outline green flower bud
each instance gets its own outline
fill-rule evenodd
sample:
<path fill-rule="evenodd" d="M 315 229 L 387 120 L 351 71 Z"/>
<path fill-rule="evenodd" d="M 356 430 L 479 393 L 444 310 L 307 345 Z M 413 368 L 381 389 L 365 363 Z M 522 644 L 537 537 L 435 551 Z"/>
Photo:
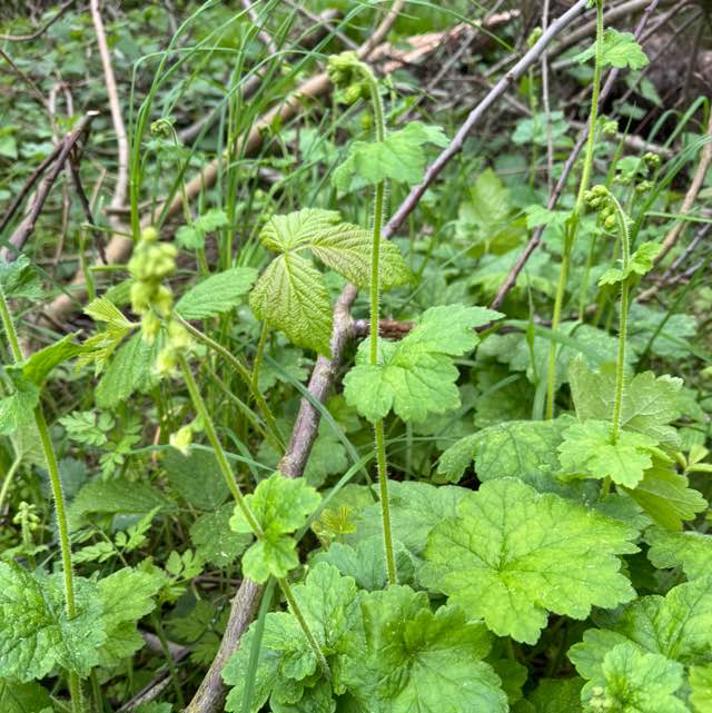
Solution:
<path fill-rule="evenodd" d="M 651 169 L 657 169 L 661 164 L 661 158 L 658 154 L 651 152 L 647 152 L 643 157 L 644 163 Z"/>
<path fill-rule="evenodd" d="M 130 295 L 132 311 L 136 314 L 143 315 L 150 307 L 151 301 L 153 294 L 153 287 L 149 284 L 138 281 L 132 283 L 130 291 Z"/>
<path fill-rule="evenodd" d="M 154 341 L 160 330 L 161 322 L 158 316 L 152 311 L 148 311 L 142 316 L 141 327 L 143 340 L 149 344 L 153 344 Z"/>
<path fill-rule="evenodd" d="M 174 349 L 169 344 L 159 352 L 156 361 L 156 371 L 161 376 L 169 376 L 176 370 L 177 364 L 177 355 Z"/>
<path fill-rule="evenodd" d="M 188 457 L 190 453 L 190 447 L 192 443 L 192 437 L 193 433 L 191 425 L 181 427 L 177 432 L 170 435 L 169 440 L 170 445 L 180 451 L 183 456 Z"/>
<path fill-rule="evenodd" d="M 186 351 L 192 346 L 192 340 L 189 333 L 181 324 L 173 320 L 169 323 L 168 330 L 168 344 L 178 352 Z"/>
<path fill-rule="evenodd" d="M 615 228 L 616 224 L 616 218 L 613 214 L 606 217 L 603 222 L 605 229 L 611 230 Z"/>
<path fill-rule="evenodd" d="M 607 119 L 602 122 L 601 127 L 602 134 L 607 136 L 611 136 L 616 134 L 618 130 L 618 122 L 615 120 Z"/>
<path fill-rule="evenodd" d="M 163 285 L 159 285 L 156 289 L 152 301 L 152 305 L 161 317 L 168 317 L 172 311 L 173 301 L 173 295 L 171 289 Z"/>

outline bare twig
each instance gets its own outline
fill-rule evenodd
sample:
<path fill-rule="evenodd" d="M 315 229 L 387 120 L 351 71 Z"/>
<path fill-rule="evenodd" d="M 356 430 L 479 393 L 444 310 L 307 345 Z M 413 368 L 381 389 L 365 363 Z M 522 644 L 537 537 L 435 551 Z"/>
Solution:
<path fill-rule="evenodd" d="M 4 50 L 0 47 L 0 57 L 7 62 L 14 74 L 20 78 L 28 87 L 35 100 L 42 106 L 45 111 L 49 113 L 49 109 L 47 101 L 39 88 L 32 78 L 24 72 Z"/>
<path fill-rule="evenodd" d="M 276 54 L 278 50 L 277 47 L 272 38 L 264 29 L 257 13 L 250 0 L 241 0 L 242 4 L 250 19 L 257 29 L 258 36 L 268 51 L 272 54 Z"/>
<path fill-rule="evenodd" d="M 34 228 L 43 206 L 53 185 L 73 150 L 93 120 L 100 112 L 90 111 L 85 114 L 74 129 L 63 139 L 59 146 L 59 150 L 55 163 L 41 182 L 27 214 L 10 237 L 8 246 L 3 246 L 0 252 L 0 260 L 11 261 L 18 255 Z"/>
<path fill-rule="evenodd" d="M 506 296 L 512 288 L 534 250 L 540 245 L 545 226 L 537 228 L 500 287 L 490 305 L 494 309 L 500 308 Z M 574 147 L 564 166 L 561 174 L 548 200 L 547 207 L 550 211 L 555 207 L 576 161 L 587 140 L 589 128 L 587 124 L 581 131 Z M 603 104 L 613 88 L 619 74 L 619 69 L 612 69 L 609 73 L 599 96 L 599 105 Z M 635 30 L 635 38 L 640 37 L 652 13 L 661 0 L 650 0 L 648 5 Z"/>
<path fill-rule="evenodd" d="M 129 153 L 128 139 L 122 114 L 116 82 L 98 0 L 91 0 L 90 7 L 98 47 L 104 74 L 104 81 L 108 97 L 113 124 L 118 146 L 117 161 L 117 178 L 110 206 L 116 208 L 124 207 L 128 186 L 128 175 Z M 118 220 L 110 218 L 114 229 L 118 228 Z"/>
<path fill-rule="evenodd" d="M 712 113 L 711 111 L 706 130 L 707 143 L 702 148 L 698 165 L 680 209 L 679 215 L 682 219 L 689 213 L 695 202 L 702 186 L 707 172 L 712 162 Z M 661 250 L 655 259 L 656 264 L 662 260 L 676 244 L 686 224 L 685 220 L 678 220 L 663 240 Z"/>

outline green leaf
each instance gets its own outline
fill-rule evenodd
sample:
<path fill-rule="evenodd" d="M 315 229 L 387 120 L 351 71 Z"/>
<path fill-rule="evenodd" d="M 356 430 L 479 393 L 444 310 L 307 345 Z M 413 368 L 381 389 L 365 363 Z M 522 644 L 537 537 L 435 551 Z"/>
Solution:
<path fill-rule="evenodd" d="M 42 289 L 37 272 L 26 255 L 19 255 L 16 260 L 9 262 L 3 260 L 0 264 L 0 284 L 7 298 L 21 298 L 36 299 L 42 297 Z"/>
<path fill-rule="evenodd" d="M 250 305 L 256 317 L 283 331 L 294 345 L 316 350 L 319 354 L 330 355 L 330 342 L 332 327 L 332 314 L 330 298 L 322 276 L 306 259 L 293 253 L 286 253 L 273 260 L 256 283 L 250 295 Z"/>
<path fill-rule="evenodd" d="M 316 490 L 300 479 L 287 478 L 277 471 L 272 476 L 260 482 L 253 493 L 245 496 L 245 502 L 265 535 L 250 547 L 244 555 L 242 563 L 244 574 L 259 583 L 266 581 L 270 575 L 281 578 L 298 565 L 295 541 L 289 535 L 304 525 L 311 514 L 319 504 L 320 497 Z M 230 522 L 232 530 L 239 533 L 253 533 L 240 507 L 236 506 Z"/>
<path fill-rule="evenodd" d="M 590 629 L 585 632 L 582 641 L 571 647 L 568 655 L 579 673 L 587 680 L 599 676 L 606 653 L 616 645 L 624 643 L 633 644 L 642 652 L 662 655 L 671 660 L 685 664 L 706 661 L 712 648 L 712 576 L 708 575 L 672 588 L 664 597 L 657 595 L 644 596 L 629 604 L 611 615 L 606 629 Z"/>
<path fill-rule="evenodd" d="M 181 226 L 176 233 L 176 241 L 180 246 L 190 249 L 196 249 L 204 247 L 206 234 L 228 225 L 228 220 L 224 211 L 214 208 L 208 210 L 189 225 Z"/>
<path fill-rule="evenodd" d="M 93 446 L 101 446 L 107 443 L 108 439 L 107 434 L 115 425 L 114 418 L 108 413 L 98 413 L 94 411 L 74 412 L 60 418 L 59 422 L 65 429 L 69 438 L 75 442 Z"/>
<path fill-rule="evenodd" d="M 14 390 L 10 395 L 0 399 L 0 434 L 5 435 L 16 434 L 34 423 L 34 409 L 39 404 L 40 396 L 40 387 L 13 370 L 8 370 L 8 374 Z"/>
<path fill-rule="evenodd" d="M 193 448 L 187 457 L 182 455 L 177 449 L 170 449 L 166 451 L 162 460 L 169 483 L 185 500 L 199 510 L 212 511 L 216 509 L 228 499 L 230 492 L 217 464 L 214 454 L 209 451 Z"/>
<path fill-rule="evenodd" d="M 383 538 L 381 534 L 377 534 L 361 539 L 352 546 L 338 542 L 331 544 L 328 550 L 319 552 L 313 558 L 313 563 L 325 562 L 336 567 L 342 575 L 353 577 L 360 589 L 368 591 L 374 591 L 384 589 L 388 582 L 385 559 L 383 555 Z M 399 581 L 403 583 L 412 579 L 414 572 L 414 561 L 405 546 L 397 540 L 394 544 L 396 564 Z"/>
<path fill-rule="evenodd" d="M 365 288 L 369 286 L 371 281 L 371 257 L 373 240 L 371 232 L 358 227 L 345 224 L 340 224 L 321 232 L 310 241 L 309 246 L 313 254 L 327 266 L 339 273 L 358 286 Z M 385 290 L 404 284 L 411 279 L 411 275 L 397 245 L 391 241 L 382 239 L 380 244 L 379 261 L 380 287 Z"/>
<path fill-rule="evenodd" d="M 674 448 L 678 443 L 677 431 L 668 424 L 680 416 L 677 396 L 682 386 L 681 378 L 664 375 L 657 378 L 652 371 L 636 374 L 632 379 L 628 378 L 624 386 L 624 395 L 621 414 L 621 428 L 647 435 L 662 445 Z M 593 372 L 579 358 L 572 363 L 569 371 L 569 378 L 578 420 L 608 420 L 612 414 L 615 395 L 615 368 L 612 364 L 603 366 L 599 372 Z"/>
<path fill-rule="evenodd" d="M 620 32 L 612 28 L 607 28 L 604 32 L 602 44 L 602 67 L 609 66 L 620 68 L 628 67 L 635 70 L 645 67 L 649 61 L 645 53 L 636 40 L 633 34 L 629 32 Z M 595 57 L 595 44 L 573 58 L 576 62 L 583 63 Z"/>
<path fill-rule="evenodd" d="M 74 341 L 75 335 L 70 334 L 40 350 L 35 352 L 28 358 L 17 365 L 22 371 L 24 377 L 38 386 L 42 385 L 51 371 L 61 363 L 75 356 L 79 351 L 80 347 Z"/>
<path fill-rule="evenodd" d="M 448 139 L 439 127 L 426 125 L 418 121 L 413 121 L 403 129 L 389 133 L 383 142 L 366 142 L 358 141 L 351 144 L 347 158 L 332 174 L 332 183 L 338 189 L 345 192 L 352 189 L 356 176 L 366 183 L 375 185 L 387 179 L 403 182 L 411 185 L 419 182 L 422 178 L 426 162 L 425 143 L 443 147 L 448 145 Z"/>
<path fill-rule="evenodd" d="M 175 505 L 159 491 L 147 483 L 143 482 L 131 482 L 121 479 L 106 481 L 95 479 L 83 486 L 69 507 L 68 514 L 71 529 L 77 529 L 90 514 L 109 515 L 119 514 L 136 515 L 145 515 L 158 507 L 163 512 L 170 512 L 175 510 Z"/>
<path fill-rule="evenodd" d="M 95 398 L 97 406 L 101 408 L 112 408 L 125 400 L 136 391 L 142 391 L 150 387 L 157 379 L 153 368 L 158 354 L 163 345 L 163 339 L 159 336 L 152 345 L 148 344 L 139 333 L 134 335 L 124 344 L 119 348 L 109 365 L 104 372 L 95 390 Z"/>
<path fill-rule="evenodd" d="M 656 568 L 665 568 L 681 566 L 685 574 L 690 580 L 707 575 L 712 571 L 712 535 L 695 531 L 681 532 L 673 532 L 657 527 L 652 527 L 646 533 L 645 538 L 650 547 L 647 553 L 648 557 Z"/>
<path fill-rule="evenodd" d="M 624 643 L 614 647 L 605 656 L 598 676 L 585 685 L 581 693 L 583 703 L 593 709 L 599 707 L 606 710 L 625 711 L 634 711 L 641 713 L 685 713 L 689 710 L 680 698 L 675 695 L 683 684 L 683 668 L 681 664 L 671 661 L 659 654 L 644 653 L 632 644 Z"/>
<path fill-rule="evenodd" d="M 107 641 L 98 649 L 99 663 L 103 666 L 112 666 L 133 654 L 145 644 L 137 629 L 137 622 L 156 607 L 154 598 L 166 582 L 163 575 L 139 571 L 126 567 L 98 581 L 99 598 L 102 604 L 102 613 L 103 625 L 107 635 Z"/>
<path fill-rule="evenodd" d="M 645 275 L 653 268 L 655 259 L 663 247 L 657 243 L 647 242 L 640 245 L 633 254 L 630 259 L 628 266 L 624 268 L 610 268 L 603 273 L 599 280 L 599 286 L 619 284 L 632 278 L 637 278 Z"/>
<path fill-rule="evenodd" d="M 30 573 L 15 564 L 0 563 L 0 678 L 10 678 L 24 682 L 45 677 L 57 665 L 85 676 L 97 660 L 97 648 L 105 642 L 106 636 L 101 620 L 102 610 L 94 584 L 80 578 L 75 578 L 77 616 L 71 619 L 66 615 L 61 575 L 48 576 Z"/>
<path fill-rule="evenodd" d="M 14 683 L 6 681 L 0 681 L 0 709 L 5 713 L 41 713 L 45 711 L 53 711 L 52 702 L 49 694 L 46 689 L 36 683 Z"/>
<path fill-rule="evenodd" d="M 585 681 L 579 678 L 549 679 L 541 679 L 536 689 L 528 699 L 534 707 L 532 713 L 581 713 L 580 693 Z"/>
<path fill-rule="evenodd" d="M 183 318 L 188 320 L 203 319 L 224 313 L 234 308 L 240 303 L 242 298 L 251 288 L 257 276 L 257 272 L 254 268 L 246 267 L 235 267 L 205 278 L 186 292 L 177 303 L 175 309 Z"/>
<path fill-rule="evenodd" d="M 656 523 L 670 530 L 681 530 L 682 522 L 694 519 L 695 515 L 707 508 L 707 501 L 697 490 L 688 487 L 688 477 L 676 472 L 671 465 L 657 458 L 653 458 L 653 467 L 647 470 L 643 479 L 634 489 L 626 491 L 645 511 Z"/>
<path fill-rule="evenodd" d="M 689 682 L 692 690 L 690 696 L 690 701 L 696 713 L 710 713 L 712 702 L 712 665 L 709 664 L 705 666 L 692 666 L 690 669 Z"/>
<path fill-rule="evenodd" d="M 85 314 L 89 316 L 96 322 L 103 322 L 113 327 L 126 329 L 127 330 L 131 329 L 134 325 L 110 300 L 105 297 L 100 297 L 95 299 L 83 310 Z"/>
<path fill-rule="evenodd" d="M 229 523 L 234 507 L 231 503 L 226 503 L 213 512 L 207 512 L 200 516 L 190 527 L 190 535 L 192 543 L 195 547 L 197 556 L 219 567 L 224 567 L 234 562 L 236 558 L 244 552 L 252 541 L 252 536 L 244 533 L 236 533 L 231 530 Z"/>
<path fill-rule="evenodd" d="M 488 427 L 457 442 L 442 454 L 437 472 L 452 482 L 459 480 L 470 463 L 475 458 L 477 478 L 483 482 L 504 477 L 517 477 L 541 492 L 559 492 L 565 490 L 555 479 L 560 470 L 556 450 L 561 442 L 563 431 L 571 425 L 572 419 L 566 415 L 556 419 L 547 421 L 513 421 Z"/>
<path fill-rule="evenodd" d="M 655 449 L 657 442 L 644 434 L 626 431 L 621 431 L 616 442 L 611 442 L 611 423 L 606 421 L 588 420 L 571 426 L 563 433 L 563 440 L 558 448 L 561 466 L 565 473 L 573 477 L 611 478 L 614 483 L 633 488 L 643 480 L 645 470 L 652 466 L 651 450 Z"/>
<path fill-rule="evenodd" d="M 484 618 L 488 627 L 499 635 L 534 644 L 547 620 L 547 610 L 581 620 L 589 616 L 592 606 L 613 607 L 634 597 L 635 593 L 626 577 L 620 573 L 621 562 L 615 555 L 638 551 L 632 541 L 638 536 L 635 529 L 552 494 L 541 494 L 518 480 L 505 478 L 484 483 L 479 490 L 462 498 L 458 507 L 458 517 L 441 523 L 431 532 L 425 552 L 427 564 L 421 575 L 423 582 L 431 588 L 445 593 L 472 616 Z"/>
<path fill-rule="evenodd" d="M 468 491 L 463 488 L 452 486 L 436 487 L 427 483 L 389 481 L 388 487 L 392 526 L 397 538 L 413 555 L 420 556 L 425 548 L 429 533 L 439 523 L 445 519 L 456 517 L 458 504 Z M 355 537 L 359 539 L 377 534 L 382 537 L 381 505 L 376 502 L 363 510 Z"/>
<path fill-rule="evenodd" d="M 321 234 L 329 231 L 341 223 L 341 217 L 338 211 L 309 208 L 287 214 L 277 215 L 270 218 L 259 234 L 259 238 L 263 245 L 273 252 L 284 253 L 300 248 L 307 247 L 309 243 Z M 353 229 L 357 226 L 347 226 Z"/>
<path fill-rule="evenodd" d="M 392 586 L 385 591 L 362 594 L 361 601 L 363 632 L 352 640 L 343 674 L 344 683 L 371 713 L 459 713 L 466 711 L 504 712 L 508 710 L 507 700 L 499 679 L 490 666 L 482 660 L 489 650 L 489 637 L 481 623 L 468 621 L 463 611 L 451 605 L 432 611 L 426 594 L 401 586 Z"/>
<path fill-rule="evenodd" d="M 345 400 L 370 421 L 375 422 L 385 417 L 391 409 L 405 421 L 423 422 L 430 414 L 438 414 L 457 408 L 461 402 L 456 382 L 460 374 L 450 357 L 462 355 L 474 348 L 479 339 L 473 329 L 500 317 L 499 313 L 484 308 L 459 305 L 430 307 L 423 315 L 418 325 L 402 340 L 395 344 L 379 339 L 380 359 L 377 365 L 368 364 L 369 339 L 360 344 L 355 365 L 344 379 Z"/>

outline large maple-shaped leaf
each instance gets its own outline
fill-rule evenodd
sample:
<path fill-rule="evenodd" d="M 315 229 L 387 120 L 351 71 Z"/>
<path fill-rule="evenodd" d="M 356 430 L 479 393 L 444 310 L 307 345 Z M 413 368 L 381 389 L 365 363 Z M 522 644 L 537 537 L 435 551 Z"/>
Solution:
<path fill-rule="evenodd" d="M 506 697 L 499 679 L 490 666 L 482 661 L 490 646 L 486 630 L 481 623 L 468 622 L 463 611 L 451 605 L 432 611 L 426 594 L 403 586 L 396 586 L 384 591 L 365 594 L 361 596 L 362 630 L 354 634 L 343 670 L 341 681 L 361 704 L 363 709 L 375 713 L 459 713 L 463 711 L 487 711 L 491 713 L 508 710 Z"/>
<path fill-rule="evenodd" d="M 540 494 L 519 480 L 505 478 L 484 483 L 479 491 L 463 497 L 458 507 L 458 517 L 444 521 L 432 531 L 425 551 L 426 565 L 421 576 L 425 584 L 435 590 L 443 592 L 473 616 L 483 618 L 490 629 L 502 637 L 508 635 L 519 641 L 535 643 L 547 620 L 548 611 L 584 620 L 594 606 L 610 608 L 634 598 L 635 593 L 626 577 L 620 572 L 621 562 L 615 555 L 634 552 L 638 549 L 632 542 L 637 536 L 636 529 L 551 494 Z"/>
<path fill-rule="evenodd" d="M 403 420 L 421 422 L 431 414 L 443 413 L 458 407 L 460 403 L 459 391 L 456 384 L 459 373 L 451 357 L 463 355 L 474 347 L 479 340 L 473 329 L 500 317 L 499 313 L 479 307 L 468 307 L 461 305 L 431 307 L 423 315 L 418 325 L 402 340 L 395 344 L 379 339 L 380 360 L 377 365 L 368 364 L 370 343 L 367 339 L 359 348 L 355 366 L 344 379 L 344 393 L 346 401 L 372 422 L 383 419 L 392 408 Z"/>

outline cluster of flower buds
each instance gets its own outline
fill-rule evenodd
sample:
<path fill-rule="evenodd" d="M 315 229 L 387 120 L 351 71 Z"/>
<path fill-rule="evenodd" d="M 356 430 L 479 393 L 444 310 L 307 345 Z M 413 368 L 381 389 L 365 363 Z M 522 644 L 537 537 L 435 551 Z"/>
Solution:
<path fill-rule="evenodd" d="M 169 373 L 175 369 L 178 355 L 191 347 L 191 339 L 184 327 L 172 318 L 173 306 L 173 294 L 171 289 L 162 282 L 175 272 L 177 250 L 173 244 L 158 242 L 158 234 L 154 228 L 147 228 L 142 233 L 128 265 L 129 271 L 134 280 L 130 292 L 132 311 L 142 317 L 141 325 L 143 338 L 149 343 L 153 343 L 162 327 L 166 326 L 167 336 L 166 344 L 158 356 L 156 366 L 160 374 Z"/>
<path fill-rule="evenodd" d="M 584 199 L 590 208 L 599 211 L 603 225 L 606 229 L 611 230 L 616 227 L 616 209 L 609 190 L 606 186 L 598 184 L 594 186 L 584 194 Z"/>
<path fill-rule="evenodd" d="M 337 99 L 341 102 L 348 105 L 354 104 L 360 98 L 368 98 L 370 94 L 372 83 L 374 79 L 370 67 L 359 59 L 356 53 L 352 51 L 346 51 L 339 54 L 330 56 L 327 65 L 327 71 L 330 80 L 338 90 Z"/>
<path fill-rule="evenodd" d="M 609 698 L 605 693 L 604 689 L 600 686 L 596 686 L 591 691 L 592 695 L 588 702 L 588 706 L 590 710 L 598 713 L 611 710 L 614 706 L 614 701 Z"/>

